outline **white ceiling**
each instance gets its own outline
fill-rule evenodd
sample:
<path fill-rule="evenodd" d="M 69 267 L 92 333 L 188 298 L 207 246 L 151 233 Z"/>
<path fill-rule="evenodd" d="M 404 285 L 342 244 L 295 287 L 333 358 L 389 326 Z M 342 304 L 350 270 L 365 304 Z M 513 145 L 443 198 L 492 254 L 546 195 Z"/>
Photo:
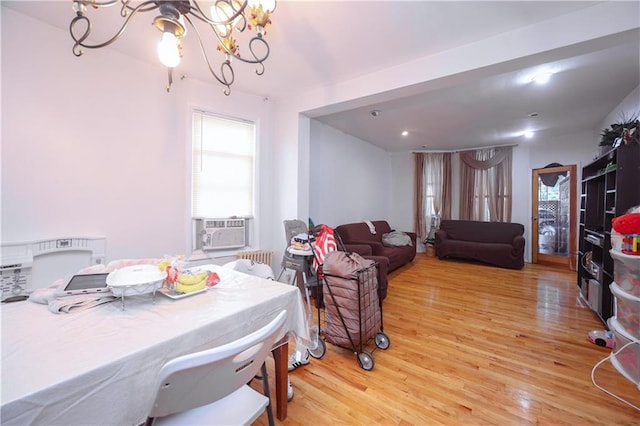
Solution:
<path fill-rule="evenodd" d="M 536 139 L 556 136 L 586 129 L 597 129 L 602 119 L 640 83 L 640 40 L 637 31 L 607 41 L 538 58 L 522 58 L 506 70 L 500 67 L 458 84 L 455 79 L 439 84 L 439 88 L 421 89 L 397 99 L 386 94 L 384 103 L 373 97 L 356 108 L 344 107 L 333 113 L 315 112 L 313 117 L 335 128 L 390 151 L 421 150 L 451 150 L 520 142 L 524 128 L 536 129 Z M 256 76 L 252 66 L 234 61 L 236 80 L 231 93 L 239 90 L 277 99 L 295 95 L 314 88 L 331 85 L 465 45 L 596 5 L 594 1 L 467 1 L 300 1 L 279 1 L 266 35 L 272 49 L 264 76 Z M 151 24 L 155 12 L 137 15 L 122 37 L 109 47 L 156 64 L 155 47 L 160 34 Z M 70 1 L 22 2 L 2 1 L 3 5 L 66 30 L 73 15 Z M 184 59 L 175 72 L 188 78 L 212 80 L 200 56 L 192 33 L 184 38 Z M 112 36 L 121 20 L 118 7 L 88 11 L 93 21 L 94 41 L 102 41 Z M 521 83 L 543 65 L 557 72 L 546 87 Z M 375 109 L 382 111 L 375 119 L 369 112 Z M 400 130 L 410 131 L 409 137 L 400 137 Z M 99 50 L 87 50 L 86 55 L 100 54 Z M 248 48 L 241 44 L 241 55 Z M 527 116 L 531 113 L 538 113 L 534 119 Z"/>

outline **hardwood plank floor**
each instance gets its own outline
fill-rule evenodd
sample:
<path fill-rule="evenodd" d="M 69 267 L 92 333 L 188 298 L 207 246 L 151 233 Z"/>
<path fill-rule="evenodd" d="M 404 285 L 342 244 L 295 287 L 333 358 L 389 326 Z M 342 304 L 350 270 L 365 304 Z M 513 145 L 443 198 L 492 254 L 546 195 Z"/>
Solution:
<path fill-rule="evenodd" d="M 290 373 L 296 396 L 288 405 L 288 419 L 277 424 L 444 424 L 448 425 L 475 424 L 519 425 L 524 424 L 618 424 L 623 425 L 640 424 L 640 412 L 611 397 L 594 386 L 591 380 L 592 367 L 610 351 L 590 343 L 586 334 L 593 329 L 603 329 L 603 323 L 580 301 L 574 273 L 531 264 L 518 271 L 459 261 L 442 261 L 419 253 L 414 263 L 391 273 L 388 296 L 383 305 L 384 330 L 391 342 L 389 350 L 374 350 L 375 367 L 370 372 L 360 368 L 353 353 L 328 343 L 326 356 Z M 606 361 L 595 373 L 596 381 L 603 387 L 640 407 L 640 390 L 621 375 Z M 264 413 L 256 424 L 268 424 Z"/>

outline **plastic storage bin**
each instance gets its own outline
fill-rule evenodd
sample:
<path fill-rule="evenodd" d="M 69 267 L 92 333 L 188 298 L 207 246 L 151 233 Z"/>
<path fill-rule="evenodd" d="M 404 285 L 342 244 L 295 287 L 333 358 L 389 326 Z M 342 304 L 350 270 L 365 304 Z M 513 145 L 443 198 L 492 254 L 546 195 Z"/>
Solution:
<path fill-rule="evenodd" d="M 610 285 L 611 292 L 615 297 L 614 314 L 619 324 L 628 334 L 637 339 L 640 339 L 640 297 L 636 297 L 624 291 L 614 282 Z"/>
<path fill-rule="evenodd" d="M 640 342 L 639 342 L 623 330 L 620 324 L 614 316 L 608 320 L 609 329 L 614 332 L 614 345 L 610 360 L 612 364 L 623 376 L 637 385 L 640 384 Z M 625 347 L 629 342 L 637 341 Z"/>
<path fill-rule="evenodd" d="M 633 296 L 640 297 L 640 256 L 628 255 L 616 250 L 609 250 L 614 261 L 614 280 L 623 291 Z"/>

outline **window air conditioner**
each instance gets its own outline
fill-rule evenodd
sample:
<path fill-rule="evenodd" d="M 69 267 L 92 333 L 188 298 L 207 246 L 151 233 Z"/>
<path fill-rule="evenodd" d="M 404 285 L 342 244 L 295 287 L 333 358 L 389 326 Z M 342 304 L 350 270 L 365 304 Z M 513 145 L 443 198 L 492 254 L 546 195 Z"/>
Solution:
<path fill-rule="evenodd" d="M 235 218 L 233 219 L 195 219 L 196 241 L 196 248 L 203 250 L 211 250 L 237 248 L 245 246 L 245 218 Z"/>

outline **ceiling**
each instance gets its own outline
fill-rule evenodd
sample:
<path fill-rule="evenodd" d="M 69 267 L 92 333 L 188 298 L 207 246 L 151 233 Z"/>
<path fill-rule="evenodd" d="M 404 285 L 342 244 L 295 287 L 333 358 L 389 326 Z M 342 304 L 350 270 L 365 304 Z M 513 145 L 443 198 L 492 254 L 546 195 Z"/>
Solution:
<path fill-rule="evenodd" d="M 311 113 L 312 118 L 389 151 L 452 150 L 523 142 L 522 133 L 527 128 L 536 131 L 531 142 L 587 129 L 596 130 L 606 115 L 640 84 L 640 33 L 636 32 L 594 46 L 555 52 L 551 56 L 523 58 L 507 67 L 495 67 L 470 78 L 447 80 L 435 87 L 401 91 L 402 95 L 360 100 L 357 107 L 343 106 Z M 257 77 L 252 66 L 234 61 L 236 82 L 230 90 L 254 93 L 270 99 L 286 98 L 319 87 L 325 87 L 459 47 L 596 5 L 595 1 L 467 1 L 284 1 L 280 0 L 266 34 L 271 50 L 264 75 Z M 158 31 L 150 25 L 156 12 L 137 15 L 122 37 L 109 47 L 156 65 L 155 45 L 159 39 Z M 4 5 L 67 31 L 73 15 L 70 1 L 1 1 Z M 195 39 L 189 32 L 183 42 L 184 58 L 176 71 L 178 75 L 209 81 L 213 79 L 200 57 Z M 118 7 L 87 11 L 93 21 L 94 41 L 102 41 L 112 36 L 121 21 Z M 521 82 L 542 66 L 556 72 L 545 87 Z M 409 130 L 407 138 L 400 135 L 402 130 Z M 101 54 L 96 49 L 84 54 Z M 375 118 L 370 112 L 374 110 L 380 111 Z M 241 54 L 248 49 L 240 44 Z"/>

